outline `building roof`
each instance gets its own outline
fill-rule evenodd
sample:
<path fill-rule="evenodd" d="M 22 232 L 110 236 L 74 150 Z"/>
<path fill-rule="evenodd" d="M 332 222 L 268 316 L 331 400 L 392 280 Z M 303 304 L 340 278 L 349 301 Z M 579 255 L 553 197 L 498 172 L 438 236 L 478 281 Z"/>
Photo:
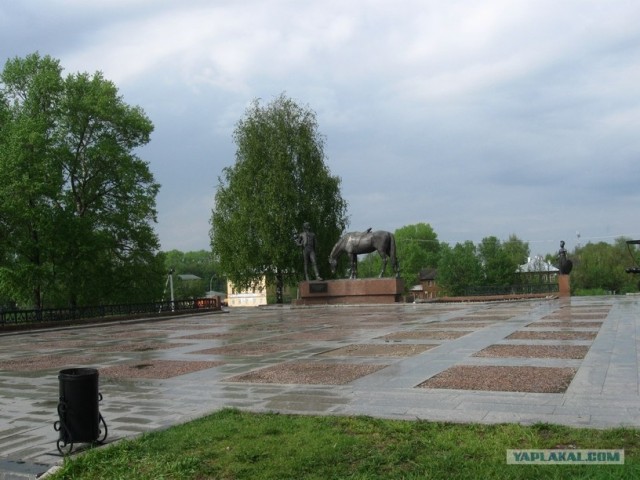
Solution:
<path fill-rule="evenodd" d="M 530 256 L 527 263 L 519 266 L 517 271 L 520 273 L 527 273 L 540 272 L 555 273 L 559 272 L 559 269 L 551 264 L 545 261 L 542 256 L 539 255 L 532 258 Z"/>
<path fill-rule="evenodd" d="M 419 275 L 419 279 L 420 281 L 431 280 L 435 280 L 437 276 L 437 269 L 433 268 L 425 268 L 420 270 Z"/>
<path fill-rule="evenodd" d="M 194 280 L 201 280 L 201 277 L 191 274 L 179 274 L 178 277 L 182 280 L 187 280 L 185 281 Z"/>

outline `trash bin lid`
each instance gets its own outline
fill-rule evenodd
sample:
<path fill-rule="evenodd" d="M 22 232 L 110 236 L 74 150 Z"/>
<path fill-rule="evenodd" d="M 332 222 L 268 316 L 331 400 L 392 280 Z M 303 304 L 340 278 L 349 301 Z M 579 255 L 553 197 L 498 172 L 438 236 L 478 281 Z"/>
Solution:
<path fill-rule="evenodd" d="M 98 370 L 94 368 L 89 368 L 83 367 L 81 368 L 74 368 L 64 369 L 59 372 L 59 378 L 71 379 L 72 378 L 83 377 L 98 376 Z"/>

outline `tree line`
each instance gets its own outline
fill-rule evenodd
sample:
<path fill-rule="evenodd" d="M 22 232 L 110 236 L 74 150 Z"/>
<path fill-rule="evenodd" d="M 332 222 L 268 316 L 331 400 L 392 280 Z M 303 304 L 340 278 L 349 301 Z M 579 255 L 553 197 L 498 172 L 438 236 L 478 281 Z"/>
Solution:
<path fill-rule="evenodd" d="M 303 277 L 301 252 L 294 247 L 292 236 L 301 229 L 304 222 L 309 222 L 317 237 L 317 255 L 321 276 L 330 279 L 326 257 L 348 224 L 347 204 L 340 194 L 340 178 L 332 175 L 324 162 L 324 137 L 319 133 L 315 113 L 309 107 L 302 107 L 282 94 L 266 105 L 256 99 L 236 126 L 234 138 L 238 147 L 234 166 L 224 169 L 219 181 L 211 221 L 211 245 L 214 258 L 219 264 L 220 271 L 241 289 L 255 285 L 263 279 L 280 291 L 285 283 L 292 285 Z M 401 273 L 407 286 L 417 283 L 420 269 L 437 268 L 437 282 L 448 295 L 460 295 L 470 288 L 483 286 L 504 287 L 519 283 L 518 267 L 526 263 L 530 255 L 529 245 L 514 234 L 503 241 L 494 236 L 486 237 L 477 245 L 470 241 L 450 245 L 438 241 L 437 235 L 428 223 L 403 226 L 395 231 L 397 250 Z M 604 291 L 626 292 L 636 289 L 634 278 L 625 273 L 622 264 L 630 260 L 619 249 L 625 242 L 621 238 L 612 247 L 606 244 L 588 245 L 573 252 L 574 269 L 572 287 L 575 292 Z M 360 260 L 359 276 L 375 276 L 380 270 L 379 258 L 375 253 Z M 344 256 L 339 270 L 346 277 L 347 263 Z M 546 255 L 548 262 L 556 264 L 555 253 Z"/>
<path fill-rule="evenodd" d="M 44 308 L 155 301 L 165 295 L 169 271 L 201 277 L 197 282 L 176 282 L 176 297 L 200 296 L 207 290 L 225 291 L 227 278 L 239 289 L 257 284 L 264 279 L 276 288 L 276 298 L 281 302 L 283 289 L 302 279 L 302 253 L 293 239 L 307 221 L 316 234 L 316 250 L 321 276 L 330 278 L 327 260 L 330 250 L 349 224 L 348 207 L 340 192 L 341 179 L 331 173 L 325 162 L 324 137 L 319 131 L 315 112 L 282 94 L 266 104 L 254 99 L 232 133 L 237 148 L 234 165 L 224 168 L 219 178 L 210 219 L 210 251 L 162 253 L 153 227 L 156 221 L 156 197 L 160 188 L 146 162 L 135 153 L 149 142 L 154 125 L 141 108 L 124 102 L 115 85 L 98 72 L 64 74 L 58 60 L 36 53 L 7 61 L 0 75 L 0 306 L 15 305 L 24 308 Z M 407 286 L 416 284 L 421 268 L 438 268 L 438 283 L 452 296 L 474 285 L 510 285 L 516 281 L 515 271 L 529 256 L 529 245 L 512 234 L 505 242 L 491 236 L 476 245 L 468 241 L 451 246 L 439 241 L 430 224 L 420 223 L 395 230 L 401 272 Z M 587 244 L 574 251 L 573 288 L 585 292 L 624 292 L 637 290 L 637 281 L 623 270 L 630 261 L 623 238 L 612 244 Z M 374 255 L 361 259 L 360 276 L 373 276 L 380 268 Z M 343 273 L 348 268 L 344 256 L 340 268 Z"/>
<path fill-rule="evenodd" d="M 529 244 L 513 234 L 503 241 L 494 236 L 486 237 L 477 244 L 467 241 L 451 245 L 439 241 L 437 235 L 430 225 L 425 222 L 401 227 L 395 230 L 396 241 L 402 276 L 407 289 L 418 283 L 420 271 L 431 268 L 437 270 L 437 281 L 445 294 L 453 296 L 463 295 L 475 287 L 493 287 L 497 290 L 520 284 L 523 280 L 517 271 L 531 256 Z M 569 255 L 574 265 L 570 276 L 573 295 L 623 294 L 639 291 L 638 278 L 624 271 L 629 267 L 635 265 L 637 252 L 636 247 L 629 248 L 626 238 L 620 237 L 612 244 L 604 242 L 586 244 L 575 248 Z M 165 268 L 175 270 L 174 281 L 176 298 L 182 298 L 202 296 L 208 290 L 226 293 L 226 277 L 221 271 L 211 251 L 203 250 L 187 252 L 174 250 L 164 253 Z M 377 277 L 381 267 L 379 255 L 374 253 L 360 257 L 358 271 L 361 278 Z M 543 260 L 557 267 L 557 251 L 544 254 Z M 295 281 L 301 280 L 302 256 L 297 256 Z M 191 274 L 199 276 L 200 280 L 182 281 L 178 274 Z M 348 274 L 348 266 L 344 264 L 338 276 L 345 278 Z M 319 258 L 320 269 L 324 269 L 325 259 Z"/>
<path fill-rule="evenodd" d="M 0 304 L 10 303 L 25 308 L 62 307 L 155 300 L 161 295 L 164 263 L 158 251 L 159 241 L 152 227 L 156 217 L 155 200 L 159 187 L 145 162 L 134 153 L 136 149 L 148 143 L 154 126 L 142 109 L 125 103 L 113 83 L 105 79 L 100 72 L 63 75 L 59 60 L 35 54 L 8 60 L 0 74 Z"/>

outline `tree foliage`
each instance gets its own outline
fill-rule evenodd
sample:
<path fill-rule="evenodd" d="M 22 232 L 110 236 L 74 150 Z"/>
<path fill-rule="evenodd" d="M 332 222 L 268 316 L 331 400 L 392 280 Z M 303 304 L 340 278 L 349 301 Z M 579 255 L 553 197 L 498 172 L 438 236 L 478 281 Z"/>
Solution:
<path fill-rule="evenodd" d="M 258 99 L 253 102 L 235 128 L 234 139 L 237 147 L 235 164 L 224 169 L 219 179 L 211 221 L 211 239 L 213 251 L 223 273 L 239 288 L 246 288 L 258 283 L 264 275 L 268 284 L 276 284 L 281 289 L 287 279 L 291 281 L 302 276 L 302 253 L 293 241 L 294 232 L 301 230 L 304 222 L 309 222 L 317 240 L 316 250 L 320 272 L 324 277 L 328 272 L 326 260 L 333 245 L 346 226 L 346 203 L 340 195 L 340 178 L 331 175 L 325 163 L 324 140 L 319 133 L 315 113 L 308 108 L 302 108 L 283 94 L 264 107 Z"/>
<path fill-rule="evenodd" d="M 590 242 L 580 248 L 576 248 L 574 252 L 570 257 L 574 264 L 571 276 L 572 291 L 594 291 L 622 293 L 634 292 L 638 290 L 638 278 L 625 272 L 626 267 L 630 267 L 634 260 L 630 257 L 625 238 L 615 239 L 614 245 L 604 242 L 592 243 Z"/>
<path fill-rule="evenodd" d="M 516 283 L 516 272 L 520 262 L 517 261 L 515 256 L 511 256 L 497 237 L 491 236 L 484 238 L 478 246 L 478 255 L 482 267 L 484 279 L 484 284 L 488 286 L 508 286 Z"/>
<path fill-rule="evenodd" d="M 397 251 L 397 255 L 400 262 L 401 271 L 401 275 L 406 285 L 413 285 L 418 281 L 420 270 L 427 268 L 433 268 L 437 267 L 439 258 L 440 244 L 437 239 L 437 235 L 429 224 L 425 223 L 418 223 L 399 228 L 395 232 Z"/>
<path fill-rule="evenodd" d="M 219 266 L 214 260 L 212 252 L 203 250 L 183 252 L 178 250 L 171 250 L 167 252 L 163 252 L 164 264 L 167 272 L 172 269 L 174 273 L 174 282 L 175 298 L 181 298 L 200 297 L 204 295 L 206 291 L 212 290 L 219 292 L 226 292 L 226 278 L 220 274 Z M 179 276 L 183 274 L 189 274 L 197 276 L 202 280 L 195 280 L 181 281 Z"/>
<path fill-rule="evenodd" d="M 483 281 L 483 277 L 482 266 L 478 257 L 476 247 L 470 240 L 463 243 L 457 243 L 453 248 L 446 244 L 441 244 L 437 280 L 440 287 L 444 290 L 447 295 L 454 296 L 464 295 L 468 288 L 481 285 Z"/>
<path fill-rule="evenodd" d="M 0 287 L 21 304 L 39 307 L 149 300 L 157 298 L 162 280 L 162 264 L 157 255 L 158 241 L 152 227 L 155 217 L 155 198 L 159 188 L 146 164 L 132 152 L 148 142 L 154 126 L 140 108 L 127 105 L 118 94 L 117 88 L 100 74 L 73 74 L 63 77 L 59 62 L 48 56 L 42 57 L 37 54 L 8 60 L 0 77 L 0 219 L 4 234 L 0 234 L 0 243 L 5 254 L 0 259 Z"/>
<path fill-rule="evenodd" d="M 508 239 L 502 243 L 502 248 L 513 264 L 519 266 L 527 263 L 528 259 L 530 256 L 530 248 L 528 243 L 521 240 L 515 234 L 511 234 Z"/>

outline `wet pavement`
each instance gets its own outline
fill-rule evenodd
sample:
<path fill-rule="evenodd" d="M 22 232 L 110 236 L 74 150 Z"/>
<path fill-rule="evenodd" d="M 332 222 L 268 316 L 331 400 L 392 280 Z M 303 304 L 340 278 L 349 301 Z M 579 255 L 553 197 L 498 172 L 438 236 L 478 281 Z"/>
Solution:
<path fill-rule="evenodd" d="M 98 369 L 102 398 L 99 407 L 108 427 L 107 443 L 187 421 L 225 407 L 302 414 L 361 415 L 399 419 L 491 423 L 516 422 L 528 424 L 542 422 L 579 427 L 640 426 L 639 363 L 640 296 L 607 296 L 513 302 L 305 307 L 267 307 L 143 321 L 25 332 L 0 335 L 0 478 L 31 478 L 63 460 L 55 445 L 60 434 L 53 429 L 58 418 L 59 370 L 83 366 Z M 456 372 L 461 367 L 504 367 L 505 379 L 493 379 L 490 386 L 464 386 L 472 379 L 458 378 L 435 389 L 422 384 L 439 375 Z M 524 372 L 538 375 L 529 382 L 513 377 L 519 367 L 530 367 Z M 487 354 L 496 348 L 516 353 Z M 576 346 L 579 355 L 562 355 Z M 545 393 L 549 383 L 554 393 Z"/>

